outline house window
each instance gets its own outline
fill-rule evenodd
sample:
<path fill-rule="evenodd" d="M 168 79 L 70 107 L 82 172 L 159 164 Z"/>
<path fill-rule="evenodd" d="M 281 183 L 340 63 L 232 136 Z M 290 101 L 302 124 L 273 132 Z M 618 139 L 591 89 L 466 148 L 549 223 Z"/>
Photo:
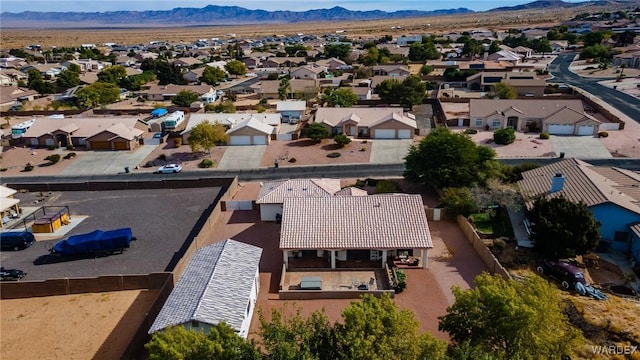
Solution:
<path fill-rule="evenodd" d="M 501 125 L 501 121 L 499 120 L 493 120 L 492 123 L 492 127 L 495 128 L 499 128 Z"/>
<path fill-rule="evenodd" d="M 483 125 L 483 123 L 484 121 L 480 119 L 476 119 L 478 120 L 475 120 L 475 126 L 478 127 L 482 127 Z"/>
<path fill-rule="evenodd" d="M 619 242 L 627 242 L 629 236 L 628 232 L 616 231 L 614 235 L 614 241 Z"/>
<path fill-rule="evenodd" d="M 199 321 L 195 320 L 192 320 L 191 322 L 191 326 L 194 328 L 198 328 L 199 326 Z"/>

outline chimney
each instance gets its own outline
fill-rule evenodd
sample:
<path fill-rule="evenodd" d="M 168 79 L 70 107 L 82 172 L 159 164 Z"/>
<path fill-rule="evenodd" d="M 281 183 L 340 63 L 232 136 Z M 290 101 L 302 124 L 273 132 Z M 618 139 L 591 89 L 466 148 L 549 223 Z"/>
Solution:
<path fill-rule="evenodd" d="M 565 181 L 565 177 L 560 173 L 556 173 L 554 177 L 552 178 L 552 182 L 550 192 L 553 193 L 563 190 L 564 185 Z"/>

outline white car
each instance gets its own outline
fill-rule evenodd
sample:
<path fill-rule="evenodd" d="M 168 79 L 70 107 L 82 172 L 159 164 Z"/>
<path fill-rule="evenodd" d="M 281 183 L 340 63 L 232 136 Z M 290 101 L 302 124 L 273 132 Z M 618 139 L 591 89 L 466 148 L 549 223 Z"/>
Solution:
<path fill-rule="evenodd" d="M 170 173 L 177 173 L 182 171 L 182 166 L 177 164 L 168 164 L 158 168 L 155 172 L 156 173 L 160 174 L 165 173 L 163 174 Z"/>

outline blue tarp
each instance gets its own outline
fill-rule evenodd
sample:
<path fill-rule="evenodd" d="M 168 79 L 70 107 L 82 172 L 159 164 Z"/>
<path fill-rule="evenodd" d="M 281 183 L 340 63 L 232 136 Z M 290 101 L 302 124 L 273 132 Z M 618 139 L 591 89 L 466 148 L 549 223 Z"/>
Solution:
<path fill-rule="evenodd" d="M 53 246 L 53 252 L 62 255 L 73 255 L 88 254 L 98 252 L 122 250 L 129 247 L 133 237 L 131 227 L 107 231 L 98 230 L 88 233 L 71 236 L 65 240 L 60 241 Z"/>
<path fill-rule="evenodd" d="M 164 108 L 158 108 L 150 112 L 153 117 L 160 117 L 165 115 L 169 112 Z"/>

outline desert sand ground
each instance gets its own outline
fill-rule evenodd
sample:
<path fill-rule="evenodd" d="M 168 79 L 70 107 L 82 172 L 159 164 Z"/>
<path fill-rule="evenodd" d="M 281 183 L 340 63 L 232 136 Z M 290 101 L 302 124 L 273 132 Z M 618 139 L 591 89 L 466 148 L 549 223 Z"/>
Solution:
<path fill-rule="evenodd" d="M 6 300 L 0 301 L 1 356 L 2 360 L 35 359 L 118 359 L 137 329 L 157 294 L 153 291 L 126 291 L 68 295 Z"/>

